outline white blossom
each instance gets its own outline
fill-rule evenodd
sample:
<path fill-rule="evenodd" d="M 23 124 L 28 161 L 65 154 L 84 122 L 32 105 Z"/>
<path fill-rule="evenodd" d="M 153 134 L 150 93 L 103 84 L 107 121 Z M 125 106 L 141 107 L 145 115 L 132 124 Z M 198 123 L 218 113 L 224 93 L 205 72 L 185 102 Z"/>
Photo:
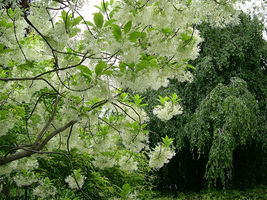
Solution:
<path fill-rule="evenodd" d="M 164 107 L 163 105 L 159 105 L 154 108 L 153 113 L 155 115 L 160 119 L 163 121 L 165 121 L 170 120 L 173 116 L 178 115 L 183 113 L 183 109 L 182 108 L 178 103 L 176 104 L 175 104 L 170 101 L 166 102 L 165 102 Z"/>
<path fill-rule="evenodd" d="M 72 189 L 79 189 L 80 186 L 81 189 L 83 185 L 86 178 L 85 176 L 78 173 L 76 173 L 74 172 L 76 176 L 77 183 L 76 182 L 74 177 L 72 176 L 74 175 L 69 175 L 69 176 L 65 178 L 65 182 L 68 183 L 69 187 Z M 79 185 L 79 187 L 77 186 Z M 78 185 L 77 184 L 78 183 Z"/>
<path fill-rule="evenodd" d="M 169 147 L 167 147 L 159 145 L 157 146 L 156 146 L 154 150 L 149 154 L 150 159 L 149 162 L 149 166 L 153 168 L 157 169 L 161 168 L 164 164 L 168 163 L 171 158 L 175 155 L 175 152 Z"/>
<path fill-rule="evenodd" d="M 95 160 L 93 162 L 94 166 L 95 166 L 103 170 L 103 169 L 108 168 L 113 168 L 111 167 L 115 166 L 116 162 L 115 158 L 110 156 L 105 156 L 102 154 L 97 154 L 97 156 L 96 154 L 94 158 Z"/>
<path fill-rule="evenodd" d="M 137 170 L 138 166 L 137 168 L 137 163 L 138 162 L 134 161 L 133 157 L 126 156 L 122 156 L 120 159 L 118 165 L 119 163 L 120 169 L 121 169 L 125 171 L 132 171 Z"/>
<path fill-rule="evenodd" d="M 27 186 L 29 186 L 34 183 L 38 181 L 38 179 L 33 172 L 31 172 L 27 171 L 26 173 L 18 174 L 17 175 L 13 177 L 13 179 L 16 183 L 18 187 Z"/>
<path fill-rule="evenodd" d="M 57 191 L 56 187 L 53 186 L 50 182 L 48 183 L 47 184 L 46 180 L 43 180 L 39 182 L 41 184 L 37 186 L 33 191 L 33 195 L 37 196 L 41 198 L 48 198 L 55 195 Z"/>

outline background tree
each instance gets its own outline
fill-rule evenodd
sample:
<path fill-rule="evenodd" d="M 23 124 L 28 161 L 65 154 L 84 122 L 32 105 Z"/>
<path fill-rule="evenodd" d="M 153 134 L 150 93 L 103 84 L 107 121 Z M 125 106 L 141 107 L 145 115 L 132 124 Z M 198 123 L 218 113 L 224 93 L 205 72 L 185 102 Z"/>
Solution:
<path fill-rule="evenodd" d="M 182 83 L 172 80 L 168 90 L 177 93 L 182 100 L 181 103 L 184 109 L 183 114 L 175 117 L 167 122 L 163 122 L 152 116 L 152 107 L 148 112 L 151 119 L 148 127 L 152 130 L 164 130 L 160 133 L 176 138 L 176 144 L 179 150 L 173 160 L 159 172 L 159 188 L 178 188 L 182 190 L 191 189 L 199 190 L 207 183 L 219 176 L 224 176 L 222 182 L 237 186 L 251 186 L 256 183 L 264 182 L 266 175 L 266 166 L 265 162 L 266 150 L 266 95 L 266 42 L 262 37 L 263 26 L 255 17 L 254 19 L 244 14 L 240 14 L 240 24 L 237 26 L 229 26 L 225 28 L 214 28 L 205 23 L 198 26 L 204 41 L 201 45 L 200 57 L 190 63 L 196 68 L 192 72 L 195 80 L 191 83 Z M 220 172 L 220 166 L 214 169 L 218 175 L 214 177 L 207 176 L 209 168 L 209 159 L 216 155 L 210 151 L 214 141 L 211 136 L 208 140 L 204 139 L 206 135 L 215 135 L 215 130 L 213 127 L 227 120 L 234 120 L 231 116 L 227 116 L 223 111 L 225 95 L 222 95 L 220 100 L 217 101 L 213 111 L 209 110 L 214 106 L 208 103 L 220 91 L 215 89 L 218 84 L 229 85 L 232 77 L 239 77 L 245 81 L 249 92 L 254 97 L 243 99 L 243 103 L 247 102 L 245 107 L 238 112 L 243 113 L 239 123 L 243 120 L 244 126 L 240 127 L 239 133 L 245 134 L 250 129 L 250 138 L 247 138 L 246 144 L 242 145 L 237 144 L 225 160 L 232 159 L 229 166 L 232 170 L 232 176 L 226 179 L 227 173 Z M 165 90 L 158 90 L 157 94 L 152 91 L 146 93 L 149 107 L 155 104 L 154 98 L 159 95 L 163 96 L 168 92 Z M 244 118 L 249 112 L 257 122 L 249 128 L 244 125 L 249 124 L 254 120 L 248 118 Z M 256 102 L 258 109 L 255 110 L 253 106 L 249 108 L 250 101 Z M 207 147 L 201 146 L 199 153 L 197 147 L 200 142 Z M 211 114 L 215 112 L 216 117 L 213 120 Z M 217 151 L 223 154 L 223 147 Z M 239 90 L 233 86 L 232 91 Z M 203 105 L 207 105 L 207 109 L 203 109 Z M 234 114 L 234 109 L 229 113 Z M 234 129 L 235 125 L 229 125 Z M 201 126 L 201 130 L 196 129 Z M 234 142 L 233 138 L 230 142 Z M 232 99 L 233 103 L 236 101 Z"/>

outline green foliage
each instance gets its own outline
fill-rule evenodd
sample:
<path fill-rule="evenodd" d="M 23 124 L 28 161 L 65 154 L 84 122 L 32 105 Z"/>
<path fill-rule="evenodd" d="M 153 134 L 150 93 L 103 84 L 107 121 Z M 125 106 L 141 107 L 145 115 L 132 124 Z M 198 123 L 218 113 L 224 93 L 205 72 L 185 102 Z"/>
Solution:
<path fill-rule="evenodd" d="M 254 138 L 257 131 L 257 120 L 258 107 L 256 99 L 253 96 L 247 89 L 246 82 L 238 78 L 234 78 L 228 86 L 224 86 L 223 84 L 219 84 L 212 90 L 207 98 L 203 100 L 191 118 L 189 122 L 185 127 L 185 133 L 189 140 L 190 146 L 192 151 L 197 150 L 199 158 L 202 154 L 209 155 L 206 172 L 206 178 L 211 184 L 214 180 L 215 185 L 217 180 L 220 179 L 223 184 L 229 179 L 231 178 L 231 173 L 233 157 L 233 152 L 238 146 L 245 145 L 253 138 Z"/>
<path fill-rule="evenodd" d="M 173 143 L 174 139 L 173 138 L 169 138 L 166 134 L 165 138 L 162 138 L 163 144 L 163 146 L 168 147 L 170 147 Z"/>
<path fill-rule="evenodd" d="M 93 157 L 85 154 L 81 155 L 76 154 L 76 150 L 71 151 L 72 156 L 72 163 L 77 180 L 81 174 L 86 174 L 87 177 L 82 188 L 83 192 L 87 194 L 92 200 L 101 200 L 112 199 L 114 196 L 122 199 L 127 199 L 129 194 L 132 192 L 137 191 L 141 200 L 146 199 L 154 193 L 151 190 L 153 186 L 151 185 L 153 177 L 149 174 L 150 169 L 148 166 L 145 155 L 141 155 L 138 157 L 140 165 L 138 170 L 132 173 L 124 172 L 117 167 L 103 170 L 96 169 L 92 164 Z M 57 192 L 55 196 L 49 199 L 72 200 L 79 200 L 84 199 L 83 193 L 76 189 L 69 189 L 68 185 L 65 181 L 65 179 L 68 175 L 72 174 L 72 170 L 65 158 L 59 155 L 40 157 L 38 160 L 40 167 L 34 171 L 38 177 L 44 177 L 47 184 L 52 184 L 57 186 Z M 36 183 L 26 187 L 18 188 L 11 179 L 1 179 L 1 183 L 5 192 L 8 190 L 8 186 L 11 190 L 10 193 L 10 197 L 15 198 L 25 198 L 25 190 L 27 190 L 29 200 L 35 199 L 32 192 L 36 185 Z M 0 198 L 5 198 L 4 194 L 0 193 Z"/>
<path fill-rule="evenodd" d="M 218 188 L 223 181 L 226 186 L 237 185 L 250 186 L 256 183 L 262 183 L 266 178 L 266 163 L 264 159 L 267 151 L 266 128 L 266 86 L 267 82 L 266 69 L 266 53 L 267 45 L 262 36 L 263 25 L 256 19 L 251 19 L 248 15 L 240 14 L 240 25 L 223 28 L 213 28 L 204 23 L 198 26 L 204 41 L 201 46 L 200 56 L 195 60 L 190 62 L 187 66 L 194 76 L 194 81 L 190 83 L 180 83 L 171 79 L 169 87 L 155 91 L 147 91 L 145 101 L 148 105 L 147 110 L 150 118 L 149 129 L 160 134 L 175 138 L 174 144 L 179 149 L 174 159 L 165 167 L 159 171 L 157 184 L 160 189 L 178 186 L 178 190 L 186 190 L 190 189 L 199 190 L 208 183 L 215 183 L 217 178 Z M 169 93 L 176 93 L 183 100 L 179 102 L 182 106 L 184 111 L 182 115 L 176 116 L 167 122 L 160 121 L 152 113 L 154 106 L 158 104 L 156 100 L 158 96 L 165 97 Z M 157 136 L 150 138 L 153 145 L 158 142 Z M 232 77 L 237 77 L 235 81 Z"/>

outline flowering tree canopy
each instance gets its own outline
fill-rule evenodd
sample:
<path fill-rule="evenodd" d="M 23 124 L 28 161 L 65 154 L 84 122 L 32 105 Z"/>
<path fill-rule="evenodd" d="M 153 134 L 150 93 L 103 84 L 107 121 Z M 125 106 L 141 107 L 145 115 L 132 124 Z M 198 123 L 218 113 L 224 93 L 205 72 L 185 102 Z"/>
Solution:
<path fill-rule="evenodd" d="M 198 56 L 199 44 L 202 40 L 195 26 L 205 21 L 214 26 L 222 27 L 229 23 L 238 24 L 238 13 L 234 8 L 235 0 L 142 0 L 102 1 L 98 12 L 93 14 L 93 20 L 88 22 L 81 13 L 85 0 L 48 0 L 20 1 L 0 0 L 1 15 L 0 20 L 0 122 L 1 126 L 0 137 L 0 176 L 8 176 L 13 172 L 26 169 L 27 175 L 17 175 L 14 179 L 18 185 L 30 184 L 34 181 L 39 181 L 40 185 L 36 188 L 35 193 L 44 195 L 48 193 L 49 180 L 38 180 L 31 170 L 38 168 L 37 157 L 46 154 L 61 154 L 70 160 L 72 150 L 93 156 L 95 166 L 101 169 L 118 166 L 123 170 L 135 170 L 138 166 L 135 156 L 142 152 L 146 152 L 151 167 L 159 169 L 173 157 L 172 139 L 167 137 L 160 140 L 155 148 L 149 149 L 149 134 L 155 134 L 146 129 L 146 122 L 150 120 L 143 109 L 142 97 L 138 95 L 130 95 L 127 91 L 142 92 L 149 88 L 156 90 L 168 86 L 168 79 L 176 79 L 180 81 L 193 81 L 193 76 L 186 68 L 193 67 L 187 63 Z M 181 114 L 183 109 L 179 104 L 179 98 L 175 93 L 165 97 L 159 97 L 159 104 L 153 112 L 158 118 L 165 121 L 170 119 L 175 115 Z M 73 170 L 73 176 L 66 177 L 65 181 L 73 188 L 81 188 L 85 177 L 77 170 Z M 50 186 L 50 194 L 56 190 Z"/>

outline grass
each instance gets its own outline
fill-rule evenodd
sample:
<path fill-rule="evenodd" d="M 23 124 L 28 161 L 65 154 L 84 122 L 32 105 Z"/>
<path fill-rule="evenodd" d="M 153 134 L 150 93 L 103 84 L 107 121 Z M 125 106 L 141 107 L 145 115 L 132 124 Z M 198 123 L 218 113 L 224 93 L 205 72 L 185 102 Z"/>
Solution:
<path fill-rule="evenodd" d="M 267 186 L 260 185 L 252 189 L 240 190 L 203 190 L 199 193 L 184 193 L 180 192 L 175 196 L 171 195 L 167 195 L 160 197 L 152 199 L 155 200 L 267 200 Z"/>

